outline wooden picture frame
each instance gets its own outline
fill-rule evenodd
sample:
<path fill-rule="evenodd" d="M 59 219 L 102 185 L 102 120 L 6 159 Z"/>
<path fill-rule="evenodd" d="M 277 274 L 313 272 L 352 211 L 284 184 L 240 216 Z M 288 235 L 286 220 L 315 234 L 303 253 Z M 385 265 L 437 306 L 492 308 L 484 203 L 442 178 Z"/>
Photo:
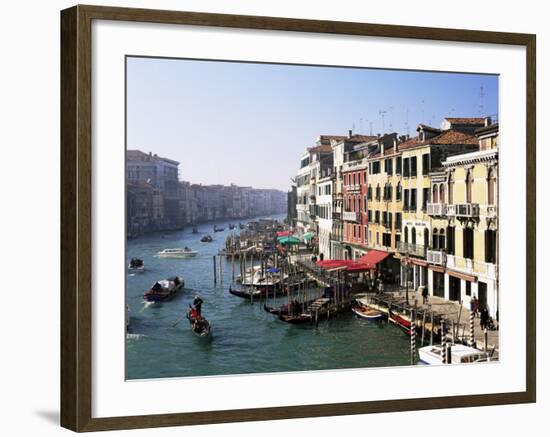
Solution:
<path fill-rule="evenodd" d="M 310 20 L 281 18 L 88 6 L 76 6 L 61 12 L 61 288 L 61 425 L 77 432 L 168 426 L 358 414 L 536 402 L 536 149 L 536 79 L 535 75 L 536 35 L 526 34 Z M 91 111 L 92 102 L 91 83 L 92 53 L 91 26 L 93 20 L 106 20 L 303 32 L 477 43 L 486 43 L 521 46 L 526 48 L 527 105 L 526 124 L 527 163 L 526 260 L 527 319 L 526 328 L 526 388 L 524 392 L 424 398 L 263 408 L 106 418 L 92 418 L 92 292 L 91 284 L 92 240 L 91 233 L 92 225 L 91 204 L 92 200 Z"/>

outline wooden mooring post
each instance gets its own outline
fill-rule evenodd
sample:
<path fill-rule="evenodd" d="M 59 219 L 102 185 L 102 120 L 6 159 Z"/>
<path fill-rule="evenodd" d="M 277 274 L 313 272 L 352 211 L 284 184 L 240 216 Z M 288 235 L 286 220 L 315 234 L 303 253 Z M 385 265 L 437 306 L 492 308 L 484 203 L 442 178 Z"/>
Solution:
<path fill-rule="evenodd" d="M 219 280 L 220 286 L 223 286 L 223 282 L 222 267 L 222 263 L 223 255 L 219 255 Z"/>
<path fill-rule="evenodd" d="M 214 254 L 213 259 L 213 280 L 214 286 L 216 285 L 217 281 L 216 262 L 216 257 Z"/>
<path fill-rule="evenodd" d="M 441 360 L 443 364 L 446 364 L 446 342 L 445 327 L 445 323 L 444 319 L 441 319 L 440 325 L 441 349 Z"/>
<path fill-rule="evenodd" d="M 232 270 L 232 279 L 234 282 L 235 278 L 235 256 L 234 251 L 231 256 Z"/>
<path fill-rule="evenodd" d="M 410 313 L 411 320 L 410 337 L 410 355 L 411 365 L 415 365 L 416 345 L 416 310 L 412 309 Z"/>

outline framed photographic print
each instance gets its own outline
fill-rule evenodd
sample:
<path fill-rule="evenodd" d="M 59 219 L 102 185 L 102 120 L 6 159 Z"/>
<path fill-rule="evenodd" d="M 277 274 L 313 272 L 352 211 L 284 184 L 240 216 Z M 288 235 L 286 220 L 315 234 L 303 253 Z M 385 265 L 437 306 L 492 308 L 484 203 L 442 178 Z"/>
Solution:
<path fill-rule="evenodd" d="M 62 287 L 61 292 L 61 424 L 75 432 L 535 402 L 535 325 L 535 35 L 524 34 L 88 6 L 76 6 L 61 12 Z"/>

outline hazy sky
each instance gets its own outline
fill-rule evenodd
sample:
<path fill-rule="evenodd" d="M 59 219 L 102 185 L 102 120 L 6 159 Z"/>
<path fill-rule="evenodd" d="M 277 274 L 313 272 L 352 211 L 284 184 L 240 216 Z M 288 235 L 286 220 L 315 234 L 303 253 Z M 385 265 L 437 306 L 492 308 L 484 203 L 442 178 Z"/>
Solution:
<path fill-rule="evenodd" d="M 476 116 L 498 114 L 498 76 L 346 68 L 299 66 L 168 59 L 128 58 L 127 79 L 128 148 L 156 153 L 180 162 L 180 179 L 203 184 L 234 184 L 287 190 L 298 167 L 300 157 L 306 147 L 312 146 L 320 134 L 344 135 L 355 126 L 354 132 L 368 134 L 372 134 L 394 131 L 406 135 L 408 122 L 410 136 L 415 135 L 416 124 L 423 122 L 438 127 L 444 116 Z M 385 111 L 383 128 L 381 111 Z"/>

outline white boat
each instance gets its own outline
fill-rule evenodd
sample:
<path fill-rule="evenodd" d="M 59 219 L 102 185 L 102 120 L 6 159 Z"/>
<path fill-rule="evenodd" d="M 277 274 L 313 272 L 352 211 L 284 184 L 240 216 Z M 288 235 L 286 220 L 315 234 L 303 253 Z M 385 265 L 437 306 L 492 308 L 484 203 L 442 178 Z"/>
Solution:
<path fill-rule="evenodd" d="M 191 249 L 187 247 L 183 248 L 165 249 L 157 253 L 156 256 L 162 258 L 187 258 L 196 256 L 198 252 Z"/>
<path fill-rule="evenodd" d="M 143 260 L 139 258 L 132 258 L 128 266 L 128 270 L 135 273 L 139 272 L 143 272 L 145 270 L 145 266 Z"/>
<path fill-rule="evenodd" d="M 381 319 L 384 315 L 379 311 L 374 309 L 367 306 L 355 306 L 351 308 L 353 312 L 360 317 L 363 318 L 371 320 Z"/>
<path fill-rule="evenodd" d="M 457 344 L 451 344 L 451 364 L 461 364 L 492 361 L 489 354 L 481 350 L 469 346 Z M 422 364 L 435 365 L 442 364 L 441 353 L 441 345 L 424 346 L 418 350 L 420 362 Z"/>

